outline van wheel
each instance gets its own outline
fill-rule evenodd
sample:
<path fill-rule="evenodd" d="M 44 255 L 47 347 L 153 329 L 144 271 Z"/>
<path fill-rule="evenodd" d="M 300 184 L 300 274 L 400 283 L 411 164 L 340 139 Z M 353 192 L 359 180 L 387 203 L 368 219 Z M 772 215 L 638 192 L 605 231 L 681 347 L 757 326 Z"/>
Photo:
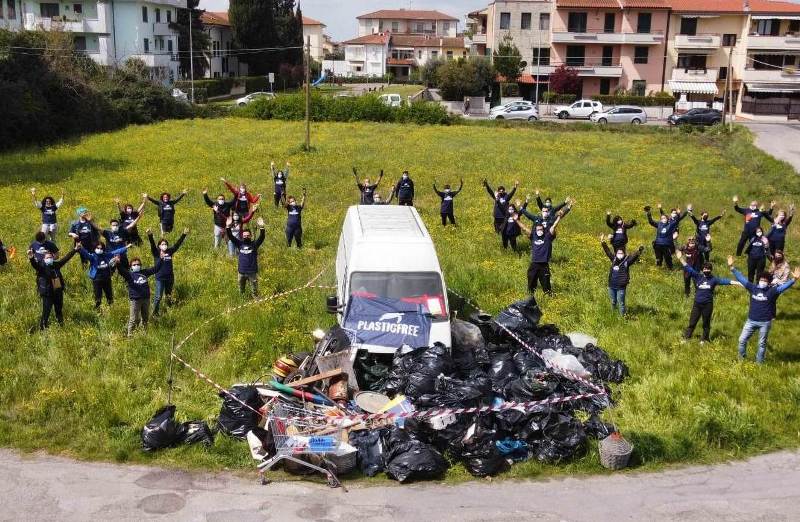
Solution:
<path fill-rule="evenodd" d="M 640 125 L 641 123 L 641 121 L 637 118 L 635 118 L 630 122 L 634 125 Z"/>
<path fill-rule="evenodd" d="M 247 105 L 245 104 L 247 103 L 241 102 L 237 105 L 240 107 L 243 107 Z"/>
<path fill-rule="evenodd" d="M 494 119 L 499 120 L 504 120 L 504 117 L 502 116 L 498 116 Z"/>
<path fill-rule="evenodd" d="M 598 123 L 604 125 L 608 123 L 607 119 L 605 118 L 600 118 L 598 121 Z"/>
<path fill-rule="evenodd" d="M 563 111 L 558 114 L 558 118 L 564 120 L 562 119 L 567 119 L 569 115 L 568 112 L 564 111 Z"/>

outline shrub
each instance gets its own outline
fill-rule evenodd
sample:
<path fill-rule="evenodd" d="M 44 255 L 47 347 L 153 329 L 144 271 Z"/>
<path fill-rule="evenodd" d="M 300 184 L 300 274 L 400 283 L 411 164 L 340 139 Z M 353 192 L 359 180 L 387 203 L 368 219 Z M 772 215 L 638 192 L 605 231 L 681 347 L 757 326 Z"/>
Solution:
<path fill-rule="evenodd" d="M 675 102 L 675 96 L 663 92 L 644 96 L 640 96 L 623 94 L 617 95 L 599 95 L 591 96 L 592 99 L 599 101 L 605 105 L 626 105 L 649 106 L 673 106 Z"/>
<path fill-rule="evenodd" d="M 570 104 L 576 100 L 577 96 L 571 93 L 561 94 L 550 91 L 545 91 L 542 96 L 544 102 L 554 104 Z"/>
<path fill-rule="evenodd" d="M 245 86 L 245 92 L 249 93 L 261 91 L 269 91 L 269 82 L 267 77 L 259 76 L 250 76 L 244 78 Z"/>
<path fill-rule="evenodd" d="M 506 97 L 515 97 L 519 96 L 519 84 L 515 83 L 500 83 L 501 89 L 501 96 Z"/>
<path fill-rule="evenodd" d="M 229 94 L 233 86 L 236 82 L 236 78 L 221 78 L 217 79 L 194 80 L 195 94 L 195 98 L 197 101 L 197 89 L 205 89 L 208 97 L 224 96 Z M 185 80 L 175 82 L 174 86 L 186 92 L 190 92 L 192 82 Z"/>

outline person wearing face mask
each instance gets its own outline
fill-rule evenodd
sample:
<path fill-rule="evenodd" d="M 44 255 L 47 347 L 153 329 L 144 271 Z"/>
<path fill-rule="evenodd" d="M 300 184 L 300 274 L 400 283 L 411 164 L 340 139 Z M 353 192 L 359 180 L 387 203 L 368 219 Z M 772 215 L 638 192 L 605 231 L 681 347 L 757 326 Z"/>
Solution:
<path fill-rule="evenodd" d="M 391 205 L 395 195 L 393 191 L 391 192 L 389 199 L 384 201 L 380 193 L 376 191 L 374 195 L 373 205 Z"/>
<path fill-rule="evenodd" d="M 42 302 L 42 310 L 39 325 L 41 330 L 48 328 L 50 315 L 53 310 L 59 324 L 63 326 L 63 298 L 65 285 L 61 269 L 77 252 L 81 244 L 77 244 L 64 258 L 56 260 L 52 253 L 46 252 L 43 257 L 41 263 L 36 261 L 34 250 L 29 249 L 27 253 L 31 265 L 37 276 L 37 290 Z"/>
<path fill-rule="evenodd" d="M 89 265 L 88 276 L 92 282 L 95 306 L 95 310 L 98 310 L 101 306 L 103 294 L 105 294 L 106 300 L 109 306 L 113 304 L 112 274 L 112 266 L 116 264 L 119 260 L 118 256 L 127 253 L 127 246 L 123 246 L 114 250 L 106 251 L 105 244 L 97 242 L 92 251 L 86 251 L 81 245 L 80 250 L 81 255 L 89 259 Z"/>
<path fill-rule="evenodd" d="M 773 286 L 783 284 L 789 280 L 791 273 L 791 268 L 789 264 L 785 259 L 784 251 L 780 250 L 776 250 L 772 257 L 772 261 L 769 272 L 771 273 L 772 277 L 771 283 Z"/>
<path fill-rule="evenodd" d="M 739 283 L 726 278 L 717 277 L 712 274 L 713 267 L 710 262 L 704 262 L 699 270 L 692 266 L 679 251 L 676 256 L 684 268 L 684 274 L 688 275 L 694 283 L 695 289 L 695 297 L 690 315 L 689 324 L 684 334 L 684 339 L 690 340 L 698 323 L 702 318 L 702 331 L 701 344 L 709 341 L 713 311 L 715 290 L 718 285 L 739 285 Z"/>
<path fill-rule="evenodd" d="M 482 184 L 494 202 L 493 212 L 494 228 L 496 233 L 501 234 L 505 226 L 508 213 L 508 207 L 519 185 L 519 181 L 515 181 L 514 186 L 510 193 L 506 193 L 505 186 L 499 186 L 496 192 L 495 192 L 484 177 Z"/>
<path fill-rule="evenodd" d="M 748 242 L 744 252 L 747 254 L 748 279 L 751 283 L 755 281 L 755 276 L 765 270 L 767 258 L 769 254 L 769 241 L 765 236 L 760 226 L 755 229 L 755 235 Z"/>
<path fill-rule="evenodd" d="M 543 290 L 547 295 L 552 295 L 551 280 L 551 274 L 549 265 L 552 255 L 552 244 L 556 237 L 556 228 L 561 219 L 562 211 L 559 212 L 554 222 L 549 228 L 545 228 L 542 224 L 535 224 L 533 230 L 524 224 L 517 218 L 517 222 L 523 231 L 531 237 L 531 260 L 527 274 L 529 291 L 532 295 L 540 283 Z"/>
<path fill-rule="evenodd" d="M 273 177 L 274 194 L 274 203 L 277 208 L 280 205 L 282 200 L 288 189 L 288 180 L 290 165 L 291 164 L 287 161 L 283 170 L 276 170 L 274 160 L 270 164 L 271 173 Z"/>
<path fill-rule="evenodd" d="M 213 243 L 215 251 L 225 240 L 225 234 L 226 224 L 232 209 L 235 202 L 235 198 L 228 202 L 222 193 L 217 196 L 216 201 L 212 201 L 209 197 L 207 187 L 202 190 L 204 200 L 207 206 L 211 208 L 213 213 L 214 230 L 213 235 Z"/>
<path fill-rule="evenodd" d="M 133 245 L 127 228 L 122 227 L 118 219 L 110 219 L 110 228 L 102 230 L 101 233 L 106 242 L 107 248 L 110 251 L 116 250 L 128 245 Z M 128 267 L 128 262 L 127 253 L 122 252 L 118 257 L 119 258 L 114 267 Z M 140 214 L 129 226 L 134 228 L 143 214 Z"/>
<path fill-rule="evenodd" d="M 789 208 L 789 212 L 788 217 L 786 211 L 782 210 L 778 212 L 769 231 L 766 236 L 769 242 L 770 253 L 774 255 L 776 251 L 785 249 L 785 240 L 788 227 L 793 219 L 795 207 L 792 203 Z"/>
<path fill-rule="evenodd" d="M 35 258 L 38 263 L 42 263 L 44 255 L 49 251 L 57 260 L 59 252 L 59 249 L 55 243 L 48 240 L 46 234 L 40 231 L 35 234 L 34 241 L 30 244 L 29 249 L 33 251 Z"/>
<path fill-rule="evenodd" d="M 639 259 L 644 250 L 644 246 L 640 246 L 638 250 L 631 255 L 627 255 L 625 247 L 615 247 L 613 252 L 609 247 L 604 236 L 600 235 L 600 240 L 602 248 L 606 256 L 611 262 L 608 279 L 608 287 L 612 310 L 616 310 L 618 306 L 620 315 L 624 317 L 626 313 L 626 299 L 627 287 L 630 282 L 630 269 Z"/>
<path fill-rule="evenodd" d="M 678 249 L 677 253 L 682 254 L 679 258 L 684 266 L 689 266 L 696 272 L 701 271 L 704 260 L 704 255 L 711 247 L 711 241 L 707 240 L 706 245 L 700 245 L 695 236 L 691 236 L 687 239 L 687 243 Z M 692 274 L 688 271 L 684 271 L 684 293 L 686 297 L 690 296 L 692 278 Z"/>
<path fill-rule="evenodd" d="M 175 207 L 185 196 L 188 192 L 188 189 L 184 189 L 178 197 L 173 200 L 168 192 L 161 193 L 159 200 L 149 197 L 145 192 L 142 196 L 157 206 L 160 225 L 161 236 L 162 235 L 172 232 L 174 226 L 175 212 Z M 154 314 L 157 313 L 154 309 Z"/>
<path fill-rule="evenodd" d="M 662 214 L 658 222 L 653 220 L 650 206 L 643 207 L 649 223 L 656 229 L 656 236 L 653 245 L 657 267 L 666 264 L 667 269 L 672 270 L 673 266 L 673 262 L 672 257 L 674 249 L 674 241 L 677 236 L 678 219 L 671 221 L 666 214 Z"/>
<path fill-rule="evenodd" d="M 433 188 L 434 192 L 441 198 L 440 213 L 442 222 L 442 226 L 446 226 L 447 220 L 449 220 L 451 224 L 455 226 L 456 222 L 454 216 L 454 211 L 453 200 L 463 188 L 463 177 L 460 181 L 460 185 L 458 190 L 452 192 L 450 184 L 445 184 L 442 191 L 439 191 L 436 186 L 436 182 L 434 179 Z"/>
<path fill-rule="evenodd" d="M 536 202 L 538 207 L 540 211 L 546 208 L 549 209 L 550 214 L 555 215 L 559 211 L 569 204 L 570 198 L 568 197 L 561 203 L 559 205 L 553 206 L 552 199 L 548 197 L 547 199 L 542 200 L 540 196 L 540 189 L 535 189 Z"/>
<path fill-rule="evenodd" d="M 257 204 L 261 201 L 262 194 L 253 194 L 248 190 L 246 185 L 242 183 L 237 187 L 225 180 L 225 178 L 219 178 L 233 195 L 232 205 L 232 209 L 238 212 L 242 215 L 248 214 L 252 206 Z"/>
<path fill-rule="evenodd" d="M 284 207 L 287 211 L 287 220 L 285 233 L 286 233 L 287 246 L 291 247 L 293 239 L 299 249 L 302 247 L 302 213 L 305 207 L 307 193 L 304 187 L 299 205 L 293 196 L 289 196 L 285 201 Z"/>
<path fill-rule="evenodd" d="M 745 359 L 747 343 L 757 329 L 759 333 L 758 350 L 756 356 L 756 362 L 760 364 L 764 362 L 769 334 L 775 317 L 776 303 L 781 294 L 793 286 L 795 282 L 800 276 L 800 268 L 795 268 L 789 281 L 777 286 L 770 286 L 771 277 L 769 273 L 765 272 L 760 273 L 755 284 L 747 280 L 742 273 L 735 268 L 733 256 L 728 256 L 728 264 L 737 281 L 748 291 L 750 298 L 748 317 L 744 325 L 739 339 L 738 352 L 740 360 Z"/>
<path fill-rule="evenodd" d="M 138 222 L 145 208 L 147 199 L 143 197 L 139 206 L 135 209 L 132 204 L 126 203 L 123 207 L 120 203 L 120 198 L 114 198 L 119 213 L 121 225 L 126 232 L 129 242 L 137 246 L 141 246 L 142 240 L 137 227 Z"/>
<path fill-rule="evenodd" d="M 705 211 L 701 212 L 701 216 L 699 220 L 693 213 L 689 214 L 696 227 L 696 236 L 698 244 L 702 247 L 706 245 L 706 238 L 710 233 L 712 225 L 722 218 L 725 214 L 725 210 L 723 210 L 720 215 L 710 219 L 708 212 Z M 703 252 L 704 261 L 709 261 L 710 257 L 710 249 Z"/>
<path fill-rule="evenodd" d="M 756 229 L 760 227 L 762 218 L 767 218 L 771 216 L 774 208 L 775 202 L 771 202 L 769 210 L 764 211 L 763 207 L 759 208 L 759 204 L 756 200 L 751 201 L 748 208 L 742 208 L 738 206 L 739 198 L 735 194 L 732 199 L 734 204 L 734 210 L 744 216 L 744 227 L 740 236 L 736 251 L 736 255 L 741 256 L 743 251 L 749 240 L 755 236 Z"/>
<path fill-rule="evenodd" d="M 160 239 L 157 246 L 154 240 L 152 230 L 149 229 L 146 231 L 151 250 L 151 253 L 155 263 L 158 263 L 158 269 L 155 275 L 155 294 L 153 300 L 153 315 L 159 315 L 160 303 L 164 297 L 171 298 L 174 285 L 174 277 L 173 256 L 178 251 L 189 232 L 189 228 L 185 228 L 182 234 L 173 246 L 170 246 L 168 241 L 164 238 Z"/>
<path fill-rule="evenodd" d="M 55 241 L 57 229 L 57 210 L 62 206 L 64 198 L 63 192 L 58 202 L 52 197 L 47 195 L 40 201 L 36 199 L 36 189 L 31 187 L 31 192 L 34 206 L 41 211 L 41 231 L 49 236 L 50 241 Z"/>
<path fill-rule="evenodd" d="M 501 234 L 503 248 L 507 249 L 510 244 L 513 251 L 517 253 L 517 238 L 521 233 L 521 229 L 518 223 L 518 216 L 517 205 L 519 205 L 519 200 L 516 205 L 511 202 L 507 209 L 508 216 Z"/>
<path fill-rule="evenodd" d="M 75 211 L 78 216 L 78 221 L 72 223 L 68 234 L 76 243 L 81 245 L 85 251 L 91 251 L 95 243 L 99 241 L 100 235 L 100 231 L 93 221 L 91 213 L 84 207 L 80 207 Z M 81 261 L 84 266 L 88 263 L 88 259 L 81 253 Z"/>
<path fill-rule="evenodd" d="M 616 250 L 626 248 L 628 241 L 627 231 L 635 227 L 637 223 L 635 219 L 628 223 L 625 222 L 619 215 L 615 215 L 612 220 L 611 211 L 606 211 L 606 225 L 613 231 L 610 238 L 611 246 Z"/>
<path fill-rule="evenodd" d="M 140 258 L 135 257 L 130 260 L 130 270 L 120 266 L 118 271 L 121 277 L 125 280 L 127 285 L 130 304 L 129 313 L 129 320 L 127 326 L 127 336 L 130 337 L 135 329 L 140 323 L 145 327 L 149 319 L 149 310 L 150 290 L 148 278 L 158 272 L 161 264 L 160 258 L 152 268 L 142 268 L 142 262 Z"/>
<path fill-rule="evenodd" d="M 241 239 L 236 238 L 228 228 L 228 234 L 229 240 L 233 242 L 238 250 L 238 281 L 240 293 L 244 295 L 246 284 L 250 281 L 253 297 L 258 297 L 258 251 L 265 238 L 264 222 L 262 218 L 258 218 L 257 224 L 259 231 L 259 237 L 253 242 L 251 230 L 247 229 L 243 229 L 241 233 Z"/>
<path fill-rule="evenodd" d="M 402 174 L 400 179 L 395 186 L 393 191 L 397 196 L 399 201 L 399 205 L 404 206 L 413 206 L 414 190 L 414 182 L 410 177 L 408 171 L 404 171 Z"/>
<path fill-rule="evenodd" d="M 231 232 L 235 237 L 240 239 L 243 226 L 250 222 L 254 216 L 255 213 L 260 205 L 256 204 L 251 209 L 250 213 L 242 217 L 237 211 L 231 211 L 231 214 L 226 222 L 226 228 L 230 228 Z M 227 243 L 229 256 L 232 257 L 237 254 L 236 246 L 232 241 L 228 240 Z"/>
<path fill-rule="evenodd" d="M 378 181 L 374 184 L 370 184 L 369 178 L 365 178 L 363 182 L 359 182 L 357 172 L 355 167 L 352 168 L 355 179 L 357 188 L 359 189 L 360 195 L 360 205 L 372 205 L 374 202 L 374 191 L 378 186 L 384 175 L 383 170 L 381 170 Z"/>

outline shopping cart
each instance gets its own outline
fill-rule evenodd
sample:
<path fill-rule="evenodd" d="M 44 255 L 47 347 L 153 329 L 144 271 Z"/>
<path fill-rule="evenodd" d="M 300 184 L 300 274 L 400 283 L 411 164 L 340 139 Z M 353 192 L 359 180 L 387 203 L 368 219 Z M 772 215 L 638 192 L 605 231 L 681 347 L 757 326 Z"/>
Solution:
<path fill-rule="evenodd" d="M 326 475 L 329 487 L 342 487 L 341 483 L 335 475 L 335 466 L 325 458 L 326 455 L 335 453 L 341 441 L 341 430 L 327 421 L 328 417 L 322 414 L 284 403 L 278 401 L 268 416 L 268 424 L 273 436 L 276 452 L 275 456 L 258 463 L 259 474 L 262 484 L 268 484 L 265 473 L 280 461 L 287 460 L 314 470 Z M 299 458 L 302 455 L 317 455 L 325 468 Z"/>

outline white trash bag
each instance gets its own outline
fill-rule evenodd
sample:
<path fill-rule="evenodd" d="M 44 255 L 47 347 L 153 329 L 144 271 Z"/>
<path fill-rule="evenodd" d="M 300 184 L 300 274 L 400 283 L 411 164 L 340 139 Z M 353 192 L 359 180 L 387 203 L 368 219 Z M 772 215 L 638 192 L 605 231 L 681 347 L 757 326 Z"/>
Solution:
<path fill-rule="evenodd" d="M 553 366 L 554 370 L 568 378 L 574 380 L 571 375 L 564 372 L 564 370 L 571 372 L 579 377 L 586 378 L 592 375 L 587 371 L 574 355 L 567 354 L 563 354 L 561 350 L 544 349 L 541 353 L 542 358 L 551 365 Z"/>

